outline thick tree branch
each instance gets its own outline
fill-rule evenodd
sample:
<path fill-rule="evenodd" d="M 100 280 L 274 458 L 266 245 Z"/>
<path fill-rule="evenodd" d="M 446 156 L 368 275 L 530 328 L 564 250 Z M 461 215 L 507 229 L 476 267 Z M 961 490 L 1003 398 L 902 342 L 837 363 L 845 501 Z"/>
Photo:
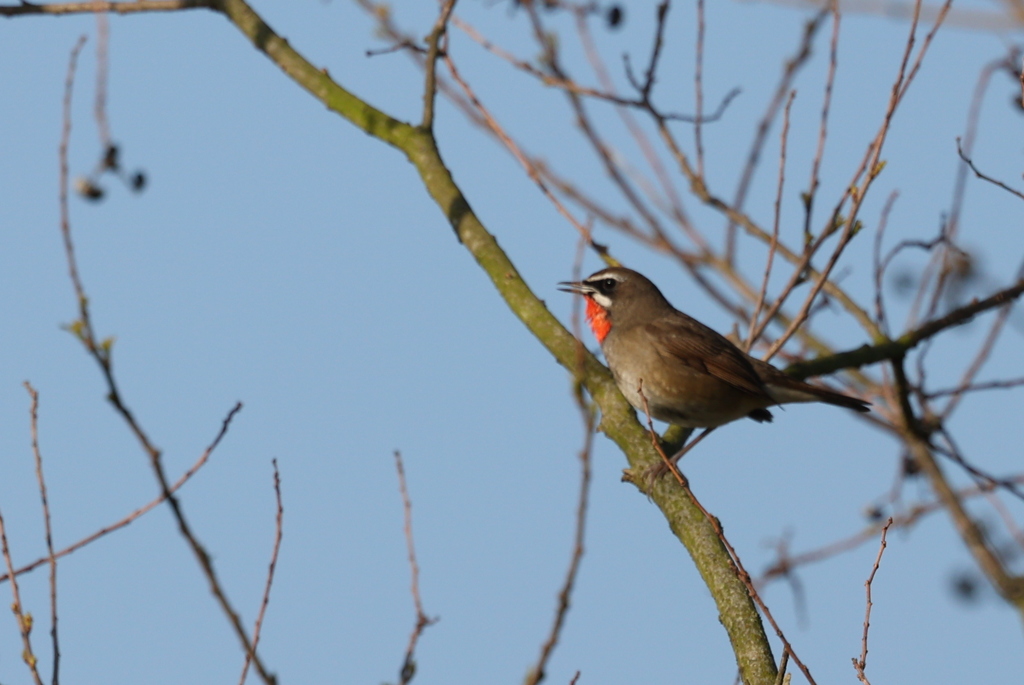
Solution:
<path fill-rule="evenodd" d="M 263 52 L 290 77 L 333 110 L 363 130 L 403 151 L 418 171 L 428 192 L 445 214 L 458 237 L 492 281 L 511 310 L 558 361 L 571 372 L 583 374 L 581 380 L 602 410 L 601 430 L 623 450 L 632 468 L 639 471 L 660 462 L 633 410 L 619 392 L 608 370 L 587 352 L 580 366 L 577 341 L 530 289 L 499 244 L 477 218 L 443 162 L 434 138 L 428 131 L 394 119 L 357 98 L 303 58 L 242 0 L 222 0 L 217 7 Z M 774 683 L 776 668 L 761 620 L 743 582 L 738 577 L 727 552 L 714 529 L 690 496 L 667 480 L 660 481 L 648 493 L 664 513 L 672 529 L 687 548 L 718 606 L 720 618 L 729 636 L 745 683 Z"/>

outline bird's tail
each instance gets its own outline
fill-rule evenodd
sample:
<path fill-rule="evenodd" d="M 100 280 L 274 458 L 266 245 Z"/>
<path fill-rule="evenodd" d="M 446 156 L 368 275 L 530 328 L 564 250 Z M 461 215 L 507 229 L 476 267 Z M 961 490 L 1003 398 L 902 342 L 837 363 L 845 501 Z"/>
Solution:
<path fill-rule="evenodd" d="M 858 398 L 847 395 L 825 388 L 786 377 L 779 378 L 775 377 L 766 383 L 767 388 L 774 399 L 781 404 L 795 402 L 811 402 L 818 401 L 847 408 L 864 413 L 869 412 L 870 403 Z"/>

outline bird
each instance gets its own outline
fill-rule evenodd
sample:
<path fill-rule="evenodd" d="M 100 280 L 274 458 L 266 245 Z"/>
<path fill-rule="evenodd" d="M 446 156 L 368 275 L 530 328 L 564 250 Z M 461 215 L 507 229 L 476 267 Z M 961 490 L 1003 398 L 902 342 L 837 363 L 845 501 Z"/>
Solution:
<path fill-rule="evenodd" d="M 613 266 L 596 272 L 583 280 L 559 283 L 559 290 L 582 295 L 586 301 L 586 317 L 620 391 L 635 409 L 661 421 L 689 429 L 704 428 L 704 432 L 681 452 L 673 457 L 674 461 L 715 428 L 745 417 L 761 422 L 772 421 L 771 406 L 801 402 L 822 402 L 864 413 L 869 411 L 869 402 L 790 377 L 769 363 L 746 354 L 724 336 L 674 307 L 651 280 L 631 269 Z"/>

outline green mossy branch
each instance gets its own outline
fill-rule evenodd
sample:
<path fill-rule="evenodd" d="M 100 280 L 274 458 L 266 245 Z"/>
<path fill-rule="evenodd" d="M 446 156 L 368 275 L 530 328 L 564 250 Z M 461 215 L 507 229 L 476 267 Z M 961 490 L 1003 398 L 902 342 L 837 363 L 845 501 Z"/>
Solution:
<path fill-rule="evenodd" d="M 661 461 L 646 430 L 638 423 L 634 410 L 620 394 L 608 370 L 586 350 L 579 364 L 579 343 L 529 288 L 505 252 L 478 219 L 445 166 L 430 131 L 390 117 L 341 87 L 323 70 L 316 69 L 279 36 L 242 0 L 223 0 L 216 5 L 251 41 L 289 76 L 328 107 L 364 131 L 404 152 L 419 174 L 428 192 L 444 213 L 458 237 L 491 280 L 511 310 L 564 367 L 575 373 L 602 410 L 601 430 L 621 448 L 633 470 L 639 472 Z M 761 619 L 727 552 L 712 525 L 690 497 L 673 482 L 662 478 L 648 494 L 664 513 L 673 532 L 687 548 L 717 604 L 721 620 L 729 636 L 744 683 L 755 685 L 774 683 L 776 667 Z"/>

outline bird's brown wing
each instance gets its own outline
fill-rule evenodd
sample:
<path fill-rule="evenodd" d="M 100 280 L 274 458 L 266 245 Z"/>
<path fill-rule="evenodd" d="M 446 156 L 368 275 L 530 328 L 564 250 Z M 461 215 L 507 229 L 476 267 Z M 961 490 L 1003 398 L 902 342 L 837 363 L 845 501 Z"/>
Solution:
<path fill-rule="evenodd" d="M 660 319 L 645 326 L 650 340 L 657 340 L 664 354 L 696 370 L 712 376 L 740 390 L 759 396 L 769 396 L 763 382 L 745 355 L 725 337 L 697 321 L 681 313 Z"/>

